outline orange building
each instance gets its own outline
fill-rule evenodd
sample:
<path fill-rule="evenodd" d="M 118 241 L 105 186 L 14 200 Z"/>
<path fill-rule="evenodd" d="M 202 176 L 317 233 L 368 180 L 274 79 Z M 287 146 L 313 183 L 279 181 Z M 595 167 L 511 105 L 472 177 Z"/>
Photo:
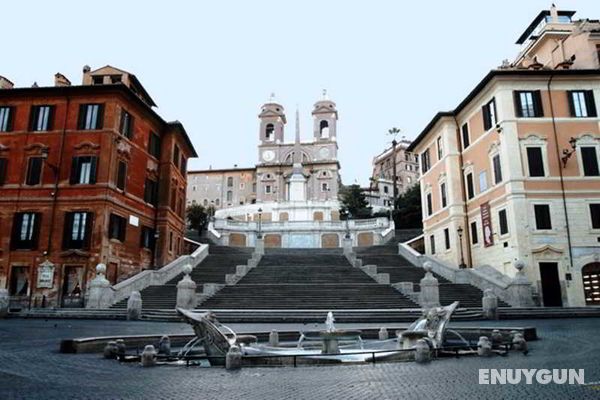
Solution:
<path fill-rule="evenodd" d="M 600 305 L 600 121 L 597 110 L 600 105 L 600 22 L 587 20 L 573 20 L 574 11 L 557 11 L 555 7 L 540 13 L 517 41 L 523 48 L 514 63 L 505 62 L 499 69 L 490 71 L 454 110 L 437 114 L 407 150 L 419 153 L 421 168 L 420 184 L 423 202 L 424 237 L 426 253 L 456 266 L 473 267 L 489 265 L 510 277 L 516 272 L 512 264 L 517 258 L 526 261 L 526 273 L 534 284 L 541 306 Z"/>
<path fill-rule="evenodd" d="M 74 86 L 61 74 L 55 75 L 55 87 L 14 88 L 9 80 L 0 77 L 0 287 L 9 289 L 11 308 L 34 306 L 83 306 L 84 293 L 98 263 L 106 263 L 108 279 L 114 284 L 143 270 L 162 266 L 182 254 L 185 225 L 186 161 L 196 153 L 181 123 L 164 121 L 153 109 L 154 102 L 133 74 L 108 66 L 94 71 L 84 66 L 82 85 Z"/>

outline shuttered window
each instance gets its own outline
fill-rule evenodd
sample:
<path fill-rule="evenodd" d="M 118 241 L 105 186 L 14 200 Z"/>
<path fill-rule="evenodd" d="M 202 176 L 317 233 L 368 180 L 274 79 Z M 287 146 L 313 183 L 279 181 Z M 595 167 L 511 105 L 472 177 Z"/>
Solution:
<path fill-rule="evenodd" d="M 482 109 L 484 129 L 486 131 L 490 129 L 497 124 L 497 113 L 496 108 L 495 99 L 493 99 L 483 106 Z"/>
<path fill-rule="evenodd" d="M 134 117 L 130 113 L 125 110 L 121 110 L 121 116 L 119 130 L 121 134 L 129 139 L 133 139 Z"/>
<path fill-rule="evenodd" d="M 109 222 L 109 238 L 118 240 L 124 243 L 126 236 L 126 225 L 127 221 L 125 218 L 115 214 L 111 214 Z"/>
<path fill-rule="evenodd" d="M 463 150 L 470 146 L 470 141 L 468 124 L 466 123 L 464 124 L 463 124 L 461 129 L 462 137 L 462 142 Z"/>
<path fill-rule="evenodd" d="M 450 239 L 449 230 L 447 227 L 445 230 L 444 228 L 445 246 L 446 250 L 450 249 Z"/>
<path fill-rule="evenodd" d="M 534 205 L 535 218 L 536 224 L 536 229 L 541 230 L 547 230 L 552 229 L 551 217 L 550 212 L 550 206 L 546 204 L 540 205 Z"/>
<path fill-rule="evenodd" d="M 583 170 L 585 176 L 599 176 L 600 174 L 598 162 L 598 157 L 596 147 L 590 146 L 581 146 L 581 151 Z"/>
<path fill-rule="evenodd" d="M 63 238 L 63 249 L 89 249 L 93 222 L 93 213 L 89 212 L 66 212 L 65 216 Z"/>
<path fill-rule="evenodd" d="M 155 206 L 157 205 L 158 199 L 158 185 L 157 181 L 148 178 L 145 180 L 144 195 L 144 201 Z"/>
<path fill-rule="evenodd" d="M 472 173 L 468 173 L 466 176 L 467 196 L 468 199 L 472 199 L 474 196 L 475 195 L 474 190 L 473 175 Z"/>
<path fill-rule="evenodd" d="M 568 96 L 570 112 L 572 117 L 577 117 L 581 118 L 590 117 L 596 117 L 597 115 L 594 96 L 593 91 L 589 90 L 584 91 L 567 91 Z"/>
<path fill-rule="evenodd" d="M 503 179 L 502 174 L 502 170 L 500 156 L 501 155 L 497 154 L 492 157 L 494 176 L 494 183 L 496 184 L 500 183 Z"/>
<path fill-rule="evenodd" d="M 73 157 L 72 162 L 70 181 L 71 184 L 96 184 L 97 157 L 93 156 L 79 156 L 77 157 Z"/>
<path fill-rule="evenodd" d="M 54 112 L 54 106 L 46 105 L 41 105 L 37 106 L 32 106 L 30 113 L 30 131 L 47 131 L 52 130 L 53 126 Z"/>
<path fill-rule="evenodd" d="M 26 185 L 37 185 L 41 183 L 43 159 L 42 157 L 30 157 L 28 161 L 27 171 L 26 178 Z"/>
<path fill-rule="evenodd" d="M 148 152 L 153 156 L 158 159 L 160 159 L 161 149 L 160 150 L 161 142 L 160 137 L 155 133 L 154 132 L 150 132 L 149 140 L 148 145 Z"/>
<path fill-rule="evenodd" d="M 14 213 L 13 222 L 13 226 L 11 242 L 11 249 L 25 249 L 32 250 L 37 248 L 40 228 L 41 224 L 41 213 L 31 212 Z"/>
<path fill-rule="evenodd" d="M 498 212 L 500 231 L 500 235 L 504 235 L 509 233 L 507 217 L 507 211 L 505 210 L 501 210 Z"/>
<path fill-rule="evenodd" d="M 432 235 L 430 237 L 430 244 L 431 254 L 435 254 L 435 237 L 436 236 Z"/>
<path fill-rule="evenodd" d="M 14 107 L 2 106 L 0 109 L 0 132 L 9 132 L 13 130 L 13 121 Z"/>
<path fill-rule="evenodd" d="M 118 189 L 125 191 L 127 174 L 127 163 L 123 161 L 119 161 L 118 164 L 117 172 L 116 185 Z"/>
<path fill-rule="evenodd" d="M 103 125 L 104 113 L 104 104 L 82 104 L 79 109 L 78 124 L 78 130 L 93 130 L 102 129 Z"/>
<path fill-rule="evenodd" d="M 517 117 L 524 117 L 528 118 L 539 117 L 543 117 L 544 115 L 540 91 L 514 91 L 515 112 Z"/>
<path fill-rule="evenodd" d="M 471 240 L 473 245 L 478 244 L 478 237 L 477 224 L 475 221 L 470 223 L 471 235 Z"/>

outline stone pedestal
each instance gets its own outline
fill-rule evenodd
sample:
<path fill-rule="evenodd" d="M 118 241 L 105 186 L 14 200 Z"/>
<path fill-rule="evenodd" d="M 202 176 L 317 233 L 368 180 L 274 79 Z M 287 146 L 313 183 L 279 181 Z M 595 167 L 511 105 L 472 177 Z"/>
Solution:
<path fill-rule="evenodd" d="M 0 318 L 4 318 L 8 315 L 9 305 L 9 294 L 7 289 L 0 289 Z"/>
<path fill-rule="evenodd" d="M 351 238 L 346 238 L 345 236 L 342 240 L 343 246 L 343 252 L 346 257 L 350 256 L 353 252 L 353 247 L 352 245 L 353 243 Z"/>
<path fill-rule="evenodd" d="M 420 289 L 419 298 L 420 304 L 422 308 L 427 309 L 440 306 L 439 297 L 439 285 L 438 281 L 431 272 L 432 268 L 431 262 L 428 261 L 423 264 L 423 268 L 426 272 L 425 276 L 420 282 Z"/>
<path fill-rule="evenodd" d="M 272 330 L 270 333 L 269 338 L 269 346 L 275 347 L 279 346 L 279 335 L 277 331 L 276 330 Z"/>
<path fill-rule="evenodd" d="M 491 289 L 487 289 L 484 291 L 484 295 L 482 299 L 482 310 L 484 318 L 492 320 L 498 320 L 498 298 L 494 294 Z"/>
<path fill-rule="evenodd" d="M 389 335 L 387 329 L 384 327 L 380 328 L 378 335 L 379 340 L 385 340 L 389 339 Z"/>
<path fill-rule="evenodd" d="M 196 306 L 196 302 L 197 298 L 196 293 L 196 289 L 197 285 L 193 281 L 190 276 L 192 269 L 191 265 L 188 264 L 183 267 L 184 276 L 181 281 L 178 282 L 177 287 L 177 296 L 176 307 L 189 310 L 190 309 L 194 309 Z"/>
<path fill-rule="evenodd" d="M 254 253 L 260 255 L 264 255 L 264 238 L 262 237 L 258 238 L 257 236 L 255 243 L 255 246 Z"/>
<path fill-rule="evenodd" d="M 142 312 L 142 300 L 141 295 L 139 291 L 133 291 L 130 296 L 127 302 L 127 320 L 139 320 L 141 316 Z"/>
<path fill-rule="evenodd" d="M 481 336 L 479 339 L 477 346 L 477 352 L 479 356 L 484 357 L 490 357 L 492 354 L 492 345 L 488 338 L 485 336 Z"/>
<path fill-rule="evenodd" d="M 226 355 L 226 369 L 229 370 L 237 369 L 241 368 L 242 364 L 242 355 L 239 347 L 235 345 L 232 345 Z"/>
<path fill-rule="evenodd" d="M 106 267 L 104 264 L 98 264 L 96 268 L 96 277 L 90 282 L 88 299 L 86 304 L 86 308 L 95 309 L 104 309 L 108 308 L 112 305 L 114 294 L 114 292 L 110 283 L 105 277 Z"/>
<path fill-rule="evenodd" d="M 169 356 L 171 355 L 171 344 L 169 336 L 165 335 L 163 336 L 162 336 L 159 342 L 159 347 L 158 352 L 159 354 L 163 354 Z"/>
<path fill-rule="evenodd" d="M 525 263 L 521 260 L 514 261 L 514 266 L 517 270 L 517 273 L 508 287 L 507 292 L 509 297 L 508 301 L 512 306 L 519 307 L 532 307 L 535 305 L 533 299 L 533 289 L 531 283 L 526 276 L 524 271 Z"/>
<path fill-rule="evenodd" d="M 339 348 L 339 344 L 337 336 L 332 335 L 328 335 L 327 333 L 322 334 L 323 346 L 322 353 L 325 354 L 339 354 L 340 352 Z"/>

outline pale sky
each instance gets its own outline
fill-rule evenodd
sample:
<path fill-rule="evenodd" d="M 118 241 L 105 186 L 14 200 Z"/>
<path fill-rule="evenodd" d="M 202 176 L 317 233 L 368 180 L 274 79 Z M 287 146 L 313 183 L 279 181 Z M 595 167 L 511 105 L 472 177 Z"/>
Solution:
<path fill-rule="evenodd" d="M 286 141 L 294 140 L 294 108 L 299 105 L 303 140 L 312 137 L 311 108 L 325 87 L 339 109 L 338 131 L 339 157 L 343 182 L 366 184 L 371 172 L 371 158 L 389 145 L 388 129 L 397 125 L 408 139 L 415 138 L 437 111 L 454 108 L 486 73 L 517 54 L 518 47 L 514 42 L 540 10 L 549 8 L 551 0 L 443 1 L 317 1 L 311 0 L 281 1 L 111 1 L 93 2 L 12 0 L 0 6 L 0 73 L 19 86 L 29 86 L 36 80 L 40 86 L 52 85 L 55 72 L 62 72 L 75 84 L 80 84 L 82 66 L 88 63 L 93 69 L 109 64 L 136 74 L 158 105 L 158 113 L 166 120 L 180 120 L 186 128 L 200 157 L 190 162 L 190 169 L 219 168 L 254 165 L 257 161 L 259 108 L 272 91 L 287 110 Z M 600 0 L 566 1 L 557 2 L 558 9 L 578 10 L 574 18 L 600 19 Z"/>

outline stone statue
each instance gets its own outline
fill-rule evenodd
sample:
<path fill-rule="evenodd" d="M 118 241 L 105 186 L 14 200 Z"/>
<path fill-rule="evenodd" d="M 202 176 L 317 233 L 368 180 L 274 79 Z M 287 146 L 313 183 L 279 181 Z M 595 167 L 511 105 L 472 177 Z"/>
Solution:
<path fill-rule="evenodd" d="M 325 323 L 327 332 L 334 332 L 337 330 L 336 329 L 334 325 L 335 320 L 332 312 L 328 312 Z"/>
<path fill-rule="evenodd" d="M 441 307 L 435 307 L 425 311 L 424 316 L 419 319 L 410 325 L 408 329 L 400 334 L 401 338 L 401 343 L 403 348 L 414 348 L 415 344 L 418 339 L 424 339 L 428 341 L 433 348 L 440 348 L 443 344 L 446 328 L 453 313 L 458 306 L 459 302 L 455 302 L 447 306 Z"/>

